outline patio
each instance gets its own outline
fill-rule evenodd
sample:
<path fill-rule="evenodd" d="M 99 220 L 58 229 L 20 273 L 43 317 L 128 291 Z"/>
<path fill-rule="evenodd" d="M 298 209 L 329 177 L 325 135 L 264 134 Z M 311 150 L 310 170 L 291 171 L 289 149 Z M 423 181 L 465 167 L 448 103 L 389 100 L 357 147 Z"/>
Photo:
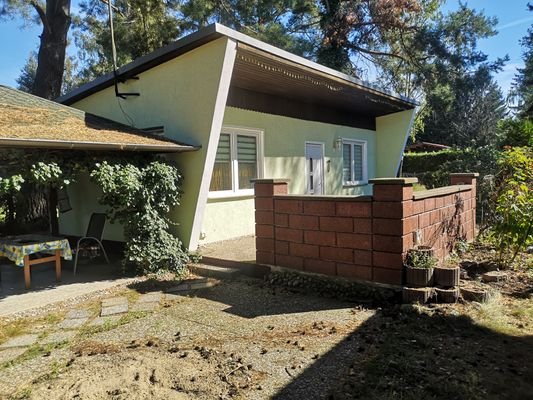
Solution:
<path fill-rule="evenodd" d="M 12 314 L 26 312 L 32 309 L 48 306 L 54 303 L 63 302 L 95 292 L 107 289 L 130 282 L 133 278 L 124 276 L 121 271 L 120 258 L 116 255 L 110 254 L 111 264 L 106 264 L 103 258 L 99 257 L 93 260 L 79 260 L 77 274 L 73 275 L 73 261 L 61 260 L 62 268 L 62 282 L 56 282 L 55 275 L 55 266 L 53 262 L 35 266 L 31 268 L 32 286 L 30 290 L 25 290 L 23 269 L 4 259 L 0 267 L 0 317 L 4 317 Z"/>

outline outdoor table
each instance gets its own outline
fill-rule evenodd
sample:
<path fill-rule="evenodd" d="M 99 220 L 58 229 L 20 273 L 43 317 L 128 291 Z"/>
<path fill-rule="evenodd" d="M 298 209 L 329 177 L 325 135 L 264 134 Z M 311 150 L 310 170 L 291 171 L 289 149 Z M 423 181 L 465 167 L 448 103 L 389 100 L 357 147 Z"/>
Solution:
<path fill-rule="evenodd" d="M 24 267 L 24 276 L 26 289 L 31 288 L 31 275 L 30 266 L 55 261 L 56 277 L 57 282 L 61 280 L 61 257 L 67 260 L 72 260 L 72 253 L 67 239 L 41 235 L 35 235 L 30 234 L 0 238 L 0 256 L 3 256 L 14 262 L 17 266 Z M 30 255 L 36 253 L 47 253 L 52 255 L 48 257 L 43 257 L 34 259 L 30 259 Z"/>

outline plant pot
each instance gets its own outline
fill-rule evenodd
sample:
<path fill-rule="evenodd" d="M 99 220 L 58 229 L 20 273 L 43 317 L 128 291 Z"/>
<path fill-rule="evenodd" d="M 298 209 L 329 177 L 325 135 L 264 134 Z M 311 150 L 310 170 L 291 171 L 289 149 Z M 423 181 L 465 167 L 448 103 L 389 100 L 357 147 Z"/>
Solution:
<path fill-rule="evenodd" d="M 434 289 L 426 287 L 422 288 L 414 288 L 404 287 L 402 291 L 402 299 L 404 303 L 418 303 L 423 304 L 427 303 L 430 298 L 434 296 Z"/>
<path fill-rule="evenodd" d="M 406 282 L 408 286 L 415 287 L 423 287 L 432 286 L 433 280 L 434 268 L 418 268 L 406 266 Z"/>
<path fill-rule="evenodd" d="M 437 288 L 435 289 L 438 303 L 455 303 L 457 302 L 459 298 L 460 292 L 459 288 L 455 287 L 451 287 L 453 288 Z"/>
<path fill-rule="evenodd" d="M 437 286 L 446 287 L 454 287 L 459 285 L 460 279 L 460 268 L 458 267 L 449 268 L 441 267 L 436 267 L 434 270 L 434 281 Z"/>

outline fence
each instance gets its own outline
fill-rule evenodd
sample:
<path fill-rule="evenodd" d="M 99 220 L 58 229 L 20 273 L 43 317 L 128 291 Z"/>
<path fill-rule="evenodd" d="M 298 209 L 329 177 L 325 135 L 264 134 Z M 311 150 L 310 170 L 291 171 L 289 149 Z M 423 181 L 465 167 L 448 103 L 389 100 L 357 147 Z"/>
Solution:
<path fill-rule="evenodd" d="M 403 262 L 407 251 L 417 245 L 429 245 L 434 248 L 436 257 L 442 260 L 452 249 L 457 239 L 472 240 L 475 234 L 476 180 L 477 174 L 451 174 L 451 186 L 413 193 L 413 184 L 417 182 L 416 178 L 373 179 L 373 196 L 307 196 L 287 194 L 287 180 L 255 180 L 256 260 L 258 264 L 277 266 L 311 272 L 391 285 L 401 285 L 403 281 Z"/>

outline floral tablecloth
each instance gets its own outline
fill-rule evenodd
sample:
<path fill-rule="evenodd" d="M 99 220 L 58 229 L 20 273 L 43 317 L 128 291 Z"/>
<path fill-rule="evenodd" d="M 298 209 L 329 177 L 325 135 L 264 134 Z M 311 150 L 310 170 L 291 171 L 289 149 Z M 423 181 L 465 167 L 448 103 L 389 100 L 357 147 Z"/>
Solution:
<path fill-rule="evenodd" d="M 68 240 L 63 238 L 59 238 L 41 235 L 33 235 L 23 235 L 0 238 L 0 255 L 7 258 L 12 261 L 18 266 L 24 266 L 24 256 L 36 253 L 43 252 L 53 254 L 55 250 L 60 250 L 60 256 L 67 260 L 72 260 L 72 252 Z"/>

